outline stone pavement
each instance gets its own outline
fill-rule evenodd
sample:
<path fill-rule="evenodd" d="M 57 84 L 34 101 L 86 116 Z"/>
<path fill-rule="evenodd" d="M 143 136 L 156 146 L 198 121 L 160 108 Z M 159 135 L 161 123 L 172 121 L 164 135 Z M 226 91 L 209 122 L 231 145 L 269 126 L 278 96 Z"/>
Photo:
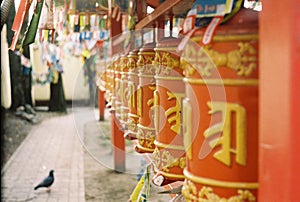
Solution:
<path fill-rule="evenodd" d="M 50 201 L 65 201 L 78 202 L 85 201 L 84 190 L 84 167 L 83 154 L 84 150 L 78 137 L 74 119 L 73 112 L 56 117 L 47 119 L 38 125 L 34 126 L 26 138 L 1 171 L 1 176 L 2 180 L 1 187 L 1 201 Z M 48 189 L 42 188 L 35 191 L 32 188 L 39 183 L 45 177 L 46 177 L 51 169 L 55 170 L 54 174 L 55 180 L 50 192 L 45 191 Z"/>

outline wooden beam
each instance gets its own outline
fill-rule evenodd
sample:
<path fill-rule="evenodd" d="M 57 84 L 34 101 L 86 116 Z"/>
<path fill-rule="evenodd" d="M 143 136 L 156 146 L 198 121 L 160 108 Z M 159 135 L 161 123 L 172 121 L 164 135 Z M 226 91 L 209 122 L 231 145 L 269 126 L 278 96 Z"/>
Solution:
<path fill-rule="evenodd" d="M 157 8 L 155 7 L 159 6 L 159 0 L 146 0 L 146 3 L 150 6 L 154 8 Z"/>
<path fill-rule="evenodd" d="M 136 24 L 135 29 L 138 30 L 144 28 L 153 22 L 159 17 L 165 13 L 173 7 L 182 1 L 183 0 L 166 0 L 159 6 L 150 14 L 143 19 L 138 23 Z"/>

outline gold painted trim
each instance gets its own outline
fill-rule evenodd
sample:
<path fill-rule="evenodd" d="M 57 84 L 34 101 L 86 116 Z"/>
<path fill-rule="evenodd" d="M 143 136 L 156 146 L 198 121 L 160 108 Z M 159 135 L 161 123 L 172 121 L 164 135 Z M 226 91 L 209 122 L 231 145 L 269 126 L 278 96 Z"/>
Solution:
<path fill-rule="evenodd" d="M 175 77 L 167 76 L 155 76 L 153 77 L 157 80 L 176 80 L 181 81 L 185 78 L 183 76 L 181 77 L 177 77 L 173 76 Z"/>
<path fill-rule="evenodd" d="M 229 188 L 233 188 L 248 189 L 258 189 L 259 185 L 257 182 L 231 182 L 218 180 L 201 177 L 196 176 L 191 173 L 185 169 L 183 171 L 186 178 L 194 182 L 201 184 L 213 186 Z"/>
<path fill-rule="evenodd" d="M 128 75 L 132 76 L 130 75 L 134 75 L 138 76 L 138 73 L 131 71 L 130 72 L 129 70 Z"/>
<path fill-rule="evenodd" d="M 185 78 L 182 80 L 186 83 L 202 85 L 220 85 L 237 86 L 258 86 L 259 82 L 259 80 L 257 79 L 244 79 L 246 80 L 238 79 L 201 79 L 189 78 Z"/>
<path fill-rule="evenodd" d="M 142 51 L 138 52 L 138 55 L 155 55 L 155 51 L 151 52 L 150 51 L 148 52 L 149 51 L 145 52 Z"/>
<path fill-rule="evenodd" d="M 155 51 L 176 51 L 177 50 L 177 46 L 175 47 L 176 46 L 172 47 L 164 47 L 154 48 Z"/>
<path fill-rule="evenodd" d="M 167 144 L 159 142 L 156 140 L 155 139 L 154 144 L 158 147 L 165 148 L 169 149 L 178 150 L 186 151 L 185 150 L 184 146 L 175 145 Z"/>
<path fill-rule="evenodd" d="M 148 152 L 152 152 L 155 150 L 153 149 L 147 148 L 142 146 L 139 144 L 137 144 L 137 146 L 138 148 Z"/>
<path fill-rule="evenodd" d="M 217 42 L 234 41 L 242 41 L 253 40 L 257 40 L 259 39 L 259 35 L 257 34 L 243 34 L 239 35 L 215 35 L 213 38 L 213 42 Z M 202 36 L 196 36 L 191 38 L 191 40 L 195 42 L 199 42 L 202 41 Z"/>
<path fill-rule="evenodd" d="M 153 128 L 141 125 L 142 124 L 137 124 L 137 128 L 138 127 L 144 130 L 148 130 L 155 131 L 155 128 Z"/>
<path fill-rule="evenodd" d="M 128 116 L 134 118 L 139 118 L 139 116 L 135 114 L 129 113 L 128 112 Z"/>
<path fill-rule="evenodd" d="M 157 171 L 159 172 L 164 176 L 170 178 L 183 179 L 186 177 L 184 175 L 176 174 L 169 173 L 162 171 Z"/>
<path fill-rule="evenodd" d="M 138 77 L 145 78 L 154 78 L 154 75 L 152 74 L 146 74 L 140 73 L 139 72 Z"/>

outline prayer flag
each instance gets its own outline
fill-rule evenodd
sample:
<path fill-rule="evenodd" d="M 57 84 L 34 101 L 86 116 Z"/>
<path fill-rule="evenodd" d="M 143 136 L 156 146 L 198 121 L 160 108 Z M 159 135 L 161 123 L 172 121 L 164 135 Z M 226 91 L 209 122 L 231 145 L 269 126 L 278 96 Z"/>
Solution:
<path fill-rule="evenodd" d="M 32 0 L 21 0 L 20 5 L 16 14 L 13 25 L 12 26 L 12 31 L 15 31 L 14 35 L 13 40 L 9 49 L 13 51 L 17 48 L 16 47 L 21 31 L 22 25 L 23 25 L 29 10 L 30 6 L 32 2 Z"/>
<path fill-rule="evenodd" d="M 25 34 L 25 37 L 22 46 L 25 46 L 33 43 L 36 35 L 40 18 L 43 5 L 44 0 L 38 0 L 37 4 L 35 8 L 34 13 L 29 26 Z"/>

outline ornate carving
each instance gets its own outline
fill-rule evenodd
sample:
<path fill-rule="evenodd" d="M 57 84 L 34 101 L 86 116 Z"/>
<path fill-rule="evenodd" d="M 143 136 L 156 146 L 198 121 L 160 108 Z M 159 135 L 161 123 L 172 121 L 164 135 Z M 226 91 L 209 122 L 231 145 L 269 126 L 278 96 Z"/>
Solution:
<path fill-rule="evenodd" d="M 139 60 L 138 58 L 137 64 L 139 71 L 144 73 L 154 75 L 155 73 L 155 67 L 156 66 L 152 65 L 152 61 L 154 60 L 154 53 L 152 54 L 142 55 L 141 53 L 139 56 Z"/>
<path fill-rule="evenodd" d="M 137 69 L 137 64 L 138 56 L 134 57 L 132 56 L 128 58 L 127 66 L 130 72 L 131 71 L 133 71 L 136 67 Z"/>
<path fill-rule="evenodd" d="M 237 72 L 237 75 L 242 76 L 250 76 L 251 74 L 257 66 L 257 53 L 254 47 L 250 43 L 244 42 L 239 42 L 238 45 L 238 49 L 233 50 L 226 53 L 221 53 L 213 49 L 211 45 L 204 46 L 202 50 L 197 53 L 192 47 L 185 53 L 181 60 L 181 65 L 184 69 L 184 75 L 189 76 L 194 75 L 195 69 L 203 76 L 207 76 L 208 77 L 212 75 L 210 71 L 216 68 L 221 67 L 227 67 Z"/>
<path fill-rule="evenodd" d="M 141 128 L 141 125 L 139 125 L 138 129 L 137 138 L 140 145 L 147 148 L 151 149 L 153 148 L 154 150 L 155 146 L 154 144 L 155 136 L 155 132 L 151 130 L 152 131 L 148 130 L 143 130 L 145 129 Z"/>
<path fill-rule="evenodd" d="M 156 147 L 153 153 L 153 161 L 157 168 L 161 168 L 163 170 L 161 171 L 169 172 L 171 167 L 172 168 L 175 167 L 179 167 L 183 169 L 186 165 L 186 161 L 185 157 L 183 157 L 177 158 L 171 155 L 170 152 L 164 149 L 163 150 L 159 150 L 158 147 Z"/>
<path fill-rule="evenodd" d="M 178 58 L 172 57 L 170 53 L 168 52 L 159 52 L 157 51 L 154 59 L 153 64 L 156 68 L 156 72 L 157 74 L 170 75 L 170 71 L 175 68 L 177 67 L 181 68 L 180 63 L 179 56 Z"/>
<path fill-rule="evenodd" d="M 187 76 L 192 76 L 195 72 L 197 70 L 201 76 L 211 76 L 211 75 L 210 71 L 216 68 L 213 62 L 206 52 L 205 52 L 203 48 L 200 48 L 202 49 L 196 51 L 196 49 L 192 46 L 191 46 L 184 52 L 180 59 L 180 64 L 184 71 L 184 75 Z"/>
<path fill-rule="evenodd" d="M 158 148 L 156 147 L 154 150 L 154 152 L 152 154 L 153 161 L 155 166 L 157 167 L 155 168 L 159 168 L 161 163 L 160 152 Z"/>
<path fill-rule="evenodd" d="M 170 152 L 166 150 L 163 150 L 161 156 L 161 166 L 163 171 L 169 172 L 169 169 L 173 167 L 179 167 L 183 169 L 186 165 L 186 161 L 185 157 L 176 158 L 170 154 Z"/>
<path fill-rule="evenodd" d="M 205 49 L 217 67 L 225 66 L 236 71 L 239 76 L 249 76 L 253 71 L 256 67 L 256 63 L 257 59 L 256 52 L 255 48 L 249 43 L 243 43 L 239 42 L 238 45 L 239 49 L 234 50 L 230 51 L 227 53 L 220 53 L 214 50 L 209 46 L 205 47 Z"/>
<path fill-rule="evenodd" d="M 212 188 L 210 187 L 203 186 L 199 192 L 197 194 L 197 189 L 195 185 L 192 181 L 188 180 L 185 180 L 182 190 L 182 193 L 185 197 L 187 202 L 191 201 L 208 202 L 246 202 L 244 201 L 254 202 L 256 201 L 256 197 L 248 190 L 244 190 L 240 189 L 237 190 L 237 194 L 236 196 L 232 196 L 229 198 L 223 198 L 214 193 Z"/>
<path fill-rule="evenodd" d="M 128 126 L 128 130 L 134 132 L 138 131 L 137 130 L 137 124 L 135 118 L 130 116 L 131 115 L 129 115 L 127 123 Z"/>
<path fill-rule="evenodd" d="M 120 65 L 120 70 L 123 71 L 127 71 L 128 68 L 127 64 L 128 60 L 127 57 L 121 57 L 120 59 L 120 63 L 119 67 Z"/>

